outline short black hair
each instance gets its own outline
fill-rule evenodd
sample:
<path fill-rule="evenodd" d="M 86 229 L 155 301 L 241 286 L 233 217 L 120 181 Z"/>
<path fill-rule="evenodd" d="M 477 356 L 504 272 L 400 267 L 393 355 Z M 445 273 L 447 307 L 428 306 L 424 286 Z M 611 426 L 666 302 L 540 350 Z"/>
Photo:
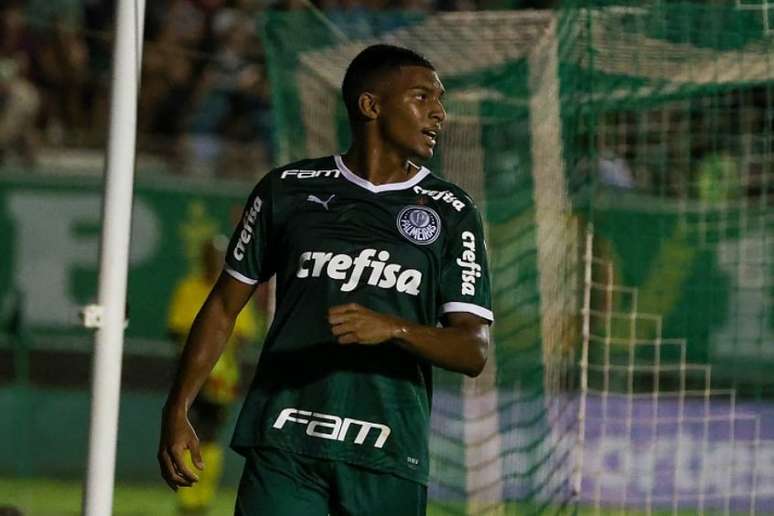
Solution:
<path fill-rule="evenodd" d="M 385 72 L 404 66 L 419 66 L 435 70 L 435 68 L 429 60 L 411 49 L 385 44 L 377 44 L 368 47 L 360 52 L 352 61 L 348 67 L 342 83 L 342 95 L 350 120 L 355 120 L 358 113 L 358 97 L 371 86 L 374 78 Z"/>

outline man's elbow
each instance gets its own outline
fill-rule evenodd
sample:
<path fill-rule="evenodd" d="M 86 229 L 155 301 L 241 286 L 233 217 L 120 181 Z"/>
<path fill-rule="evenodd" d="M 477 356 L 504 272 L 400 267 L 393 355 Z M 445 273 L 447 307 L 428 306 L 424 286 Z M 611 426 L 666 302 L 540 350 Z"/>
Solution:
<path fill-rule="evenodd" d="M 463 373 L 470 378 L 476 378 L 482 373 L 487 361 L 489 344 L 488 339 L 479 339 L 476 343 L 475 350 L 468 366 Z"/>

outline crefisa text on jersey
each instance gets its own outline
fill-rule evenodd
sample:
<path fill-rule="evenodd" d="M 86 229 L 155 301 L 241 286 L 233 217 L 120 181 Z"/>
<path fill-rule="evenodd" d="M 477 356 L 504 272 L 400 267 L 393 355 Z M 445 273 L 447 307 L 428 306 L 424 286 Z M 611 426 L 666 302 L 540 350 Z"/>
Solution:
<path fill-rule="evenodd" d="M 243 220 L 242 229 L 239 240 L 236 245 L 233 252 L 234 257 L 240 262 L 244 257 L 246 247 L 252 239 L 253 234 L 253 230 L 257 217 L 260 212 L 262 205 L 262 201 L 260 197 L 256 196 L 249 210 L 245 215 Z"/>
<path fill-rule="evenodd" d="M 461 258 L 457 258 L 457 264 L 462 268 L 461 277 L 462 281 L 461 286 L 461 294 L 466 295 L 475 296 L 475 286 L 477 278 L 481 278 L 481 266 L 476 261 L 476 254 L 475 235 L 469 231 L 464 231 L 461 236 L 463 249 Z"/>
<path fill-rule="evenodd" d="M 425 189 L 417 185 L 413 187 L 414 192 L 430 197 L 431 199 L 438 200 L 451 204 L 454 209 L 459 212 L 465 207 L 465 203 L 459 199 L 451 192 L 447 190 L 439 191 Z"/>
<path fill-rule="evenodd" d="M 401 265 L 387 262 L 390 258 L 390 254 L 387 250 L 364 249 L 354 258 L 346 254 L 333 254 L 332 252 L 314 251 L 303 252 L 300 256 L 298 269 L 296 274 L 297 278 L 319 277 L 324 273 L 330 278 L 336 280 L 346 280 L 339 289 L 344 292 L 352 291 L 359 285 L 366 269 L 370 267 L 367 284 L 385 289 L 394 288 L 399 292 L 418 296 L 423 274 L 419 270 L 411 269 L 403 269 Z"/>

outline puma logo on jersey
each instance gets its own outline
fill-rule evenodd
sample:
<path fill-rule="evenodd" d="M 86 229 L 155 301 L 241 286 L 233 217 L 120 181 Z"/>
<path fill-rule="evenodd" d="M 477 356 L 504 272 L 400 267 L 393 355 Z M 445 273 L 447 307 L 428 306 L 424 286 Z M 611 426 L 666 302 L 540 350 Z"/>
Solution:
<path fill-rule="evenodd" d="M 343 281 L 339 290 L 345 292 L 353 291 L 364 279 L 366 284 L 385 289 L 393 288 L 402 293 L 418 296 L 423 274 L 416 269 L 403 269 L 400 264 L 387 263 L 391 256 L 388 251 L 372 249 L 364 249 L 354 258 L 346 254 L 334 254 L 330 252 L 318 251 L 311 251 L 305 252 L 300 255 L 298 268 L 296 276 L 300 278 L 320 277 L 324 274 L 329 278 Z"/>
<path fill-rule="evenodd" d="M 285 179 L 289 177 L 294 177 L 298 179 L 304 179 L 322 177 L 329 177 L 338 178 L 341 173 L 339 169 L 323 170 L 314 170 L 292 169 L 283 171 L 281 175 L 281 179 Z"/>
<path fill-rule="evenodd" d="M 377 430 L 377 436 L 373 448 L 382 448 L 391 433 L 391 429 L 385 425 L 346 417 L 342 418 L 338 416 L 290 408 L 285 408 L 280 412 L 272 427 L 281 431 L 287 422 L 306 426 L 306 432 L 308 436 L 331 440 L 345 441 L 351 427 L 358 426 L 359 430 L 353 439 L 354 444 L 362 445 L 372 430 Z"/>
<path fill-rule="evenodd" d="M 476 253 L 475 236 L 471 231 L 466 231 L 461 234 L 463 248 L 462 257 L 457 259 L 457 263 L 461 268 L 461 294 L 473 296 L 475 293 L 476 280 L 481 277 L 481 266 L 476 261 Z"/>
<path fill-rule="evenodd" d="M 326 201 L 322 201 L 321 199 L 314 195 L 310 194 L 307 198 L 306 200 L 310 202 L 312 202 L 320 204 L 326 209 L 327 212 L 328 209 L 328 204 L 335 196 L 335 194 L 332 194 Z"/>

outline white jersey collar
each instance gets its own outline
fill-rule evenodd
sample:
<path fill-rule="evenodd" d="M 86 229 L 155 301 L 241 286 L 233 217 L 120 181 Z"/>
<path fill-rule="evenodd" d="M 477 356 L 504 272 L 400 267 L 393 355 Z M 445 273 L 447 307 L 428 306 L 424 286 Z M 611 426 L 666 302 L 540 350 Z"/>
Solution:
<path fill-rule="evenodd" d="M 388 183 L 380 185 L 376 185 L 352 172 L 344 163 L 340 155 L 334 155 L 336 165 L 346 179 L 351 182 L 374 193 L 378 193 L 388 191 L 404 190 L 412 187 L 422 181 L 426 176 L 430 174 L 430 170 L 423 166 L 419 168 L 421 169 L 410 179 L 402 182 Z"/>

